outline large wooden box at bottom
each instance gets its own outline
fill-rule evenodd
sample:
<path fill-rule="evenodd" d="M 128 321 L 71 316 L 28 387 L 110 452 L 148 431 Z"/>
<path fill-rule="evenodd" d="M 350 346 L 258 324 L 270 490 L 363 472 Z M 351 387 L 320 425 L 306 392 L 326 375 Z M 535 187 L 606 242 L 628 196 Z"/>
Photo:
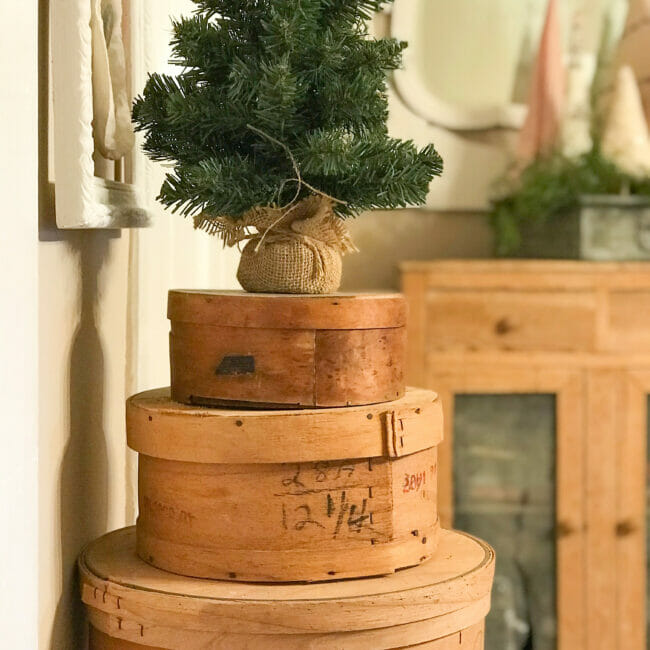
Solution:
<path fill-rule="evenodd" d="M 398 650 L 403 650 L 410 648 L 417 650 L 482 650 L 484 646 L 484 622 L 482 621 L 471 627 L 442 638 L 420 644 L 405 646 L 400 646 Z M 147 646 L 111 637 L 91 626 L 90 635 L 90 650 L 141 650 L 145 648 L 149 650 L 163 650 L 162 647 Z M 330 647 L 340 650 L 346 650 L 346 647 L 337 645 L 333 646 L 319 646 L 307 645 L 303 648 Z M 273 647 L 279 650 L 287 646 L 279 644 L 273 646 L 262 646 L 267 648 Z M 246 646 L 247 650 L 253 650 L 261 646 L 252 645 Z M 365 650 L 375 650 L 376 646 L 368 646 Z M 218 646 L 220 648 L 234 648 L 234 646 Z M 209 646 L 216 649 L 217 646 Z"/>
<path fill-rule="evenodd" d="M 401 648 L 429 648 L 437 650 L 483 650 L 483 623 L 490 606 L 490 593 L 494 571 L 494 553 L 484 542 L 463 533 L 443 531 L 438 549 L 430 562 L 383 577 L 315 584 L 291 585 L 248 584 L 190 578 L 167 573 L 140 560 L 135 552 L 135 528 L 126 528 L 104 536 L 86 548 L 79 560 L 82 599 L 86 607 L 91 628 L 90 650 L 139 650 L 144 648 L 163 650 L 296 650 L 305 648 L 328 650 L 395 650 Z"/>

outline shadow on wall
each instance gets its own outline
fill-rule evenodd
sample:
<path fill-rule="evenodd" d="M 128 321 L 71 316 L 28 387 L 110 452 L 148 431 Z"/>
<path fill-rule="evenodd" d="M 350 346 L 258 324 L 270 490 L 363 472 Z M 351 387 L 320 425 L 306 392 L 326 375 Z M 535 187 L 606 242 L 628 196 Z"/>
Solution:
<path fill-rule="evenodd" d="M 62 594 L 57 606 L 51 634 L 51 650 L 65 649 L 72 639 L 83 639 L 86 633 L 85 618 L 79 595 L 76 559 L 83 546 L 106 531 L 108 523 L 108 455 L 103 421 L 105 409 L 104 400 L 104 354 L 95 322 L 95 305 L 97 294 L 97 280 L 108 251 L 108 240 L 104 232 L 74 234 L 66 243 L 74 251 L 79 263 L 79 274 L 82 279 L 81 290 L 81 311 L 78 326 L 74 334 L 69 360 L 69 435 L 59 470 L 60 545 Z"/>
<path fill-rule="evenodd" d="M 441 258 L 483 258 L 492 256 L 492 233 L 484 213 L 444 213 L 413 209 L 391 211 L 378 211 L 362 215 L 348 222 L 354 241 L 361 252 L 345 255 L 342 291 L 390 289 L 400 289 L 399 263 L 408 260 L 429 260 Z"/>
<path fill-rule="evenodd" d="M 49 512 L 41 513 L 41 520 L 59 527 L 51 540 L 49 531 L 43 531 L 40 553 L 45 557 L 47 575 L 40 577 L 50 583 L 45 588 L 50 590 L 56 573 L 60 572 L 55 589 L 59 595 L 53 620 L 48 610 L 42 613 L 42 625 L 49 627 L 50 650 L 76 650 L 85 646 L 86 624 L 79 596 L 76 559 L 83 546 L 106 531 L 108 523 L 108 459 L 104 420 L 105 368 L 104 353 L 96 323 L 99 277 L 110 256 L 111 240 L 120 236 L 119 231 L 61 231 L 56 228 L 54 217 L 54 185 L 51 181 L 48 140 L 49 130 L 49 0 L 39 0 L 39 237 L 41 244 L 41 292 L 48 292 L 43 301 L 47 306 L 40 315 L 41 346 L 56 346 L 41 351 L 41 381 L 39 403 L 46 396 L 47 407 L 42 424 L 44 434 L 52 437 L 48 445 L 40 445 L 50 453 L 40 458 L 42 480 L 48 479 L 53 489 L 56 469 L 42 465 L 59 461 L 58 474 L 58 496 L 46 502 L 48 508 L 58 500 L 58 517 Z M 69 344 L 67 339 L 76 322 L 76 327 Z M 58 402 L 58 395 L 67 400 L 67 405 Z"/>

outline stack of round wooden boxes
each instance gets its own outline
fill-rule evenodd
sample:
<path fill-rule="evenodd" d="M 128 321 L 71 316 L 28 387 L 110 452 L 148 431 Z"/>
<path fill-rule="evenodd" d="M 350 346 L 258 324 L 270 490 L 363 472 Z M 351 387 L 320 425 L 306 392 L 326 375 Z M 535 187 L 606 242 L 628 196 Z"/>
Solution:
<path fill-rule="evenodd" d="M 116 531 L 91 544 L 80 557 L 82 596 L 91 622 L 91 650 L 295 648 L 359 649 L 432 648 L 483 648 L 483 620 L 487 613 L 494 568 L 493 552 L 485 543 L 461 533 L 440 530 L 436 508 L 436 448 L 442 438 L 442 411 L 434 392 L 403 387 L 406 305 L 401 295 L 280 296 L 223 292 L 172 291 L 169 302 L 172 389 L 153 390 L 131 397 L 127 403 L 128 445 L 139 453 L 139 516 L 136 527 Z"/>

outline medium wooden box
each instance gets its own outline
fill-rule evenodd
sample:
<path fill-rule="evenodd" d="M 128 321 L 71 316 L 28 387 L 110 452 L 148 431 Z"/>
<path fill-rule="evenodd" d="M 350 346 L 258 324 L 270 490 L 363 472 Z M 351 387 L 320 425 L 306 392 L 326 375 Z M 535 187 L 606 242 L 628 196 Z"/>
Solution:
<path fill-rule="evenodd" d="M 483 650 L 483 620 L 489 609 L 494 566 L 494 553 L 485 543 L 464 534 L 443 530 L 438 550 L 431 562 L 386 577 L 308 585 L 266 585 L 201 580 L 168 574 L 142 562 L 135 553 L 135 529 L 129 528 L 106 535 L 89 546 L 79 560 L 82 599 L 86 607 L 91 626 L 90 650 L 137 650 L 141 648 L 179 650 L 245 650 L 295 650 L 309 648 L 328 650 L 384 650 L 413 647 L 440 650 Z"/>
<path fill-rule="evenodd" d="M 211 406 L 240 404 L 246 406 L 277 406 L 285 408 L 346 406 L 386 402 L 400 398 L 404 392 L 404 375 L 406 303 L 400 294 L 308 296 L 294 295 L 264 295 L 239 292 L 171 291 L 169 295 L 168 316 L 171 322 L 170 346 L 172 399 L 184 403 Z"/>
<path fill-rule="evenodd" d="M 167 389 L 135 395 L 127 401 L 128 446 L 139 452 L 139 516 L 137 524 L 138 554 L 149 563 L 172 572 L 191 576 L 248 581 L 316 581 L 384 574 L 419 563 L 432 556 L 439 533 L 437 510 L 437 446 L 442 437 L 442 412 L 435 392 L 409 388 L 404 397 L 388 404 L 346 408 L 276 411 L 218 409 L 183 405 L 170 401 Z"/>

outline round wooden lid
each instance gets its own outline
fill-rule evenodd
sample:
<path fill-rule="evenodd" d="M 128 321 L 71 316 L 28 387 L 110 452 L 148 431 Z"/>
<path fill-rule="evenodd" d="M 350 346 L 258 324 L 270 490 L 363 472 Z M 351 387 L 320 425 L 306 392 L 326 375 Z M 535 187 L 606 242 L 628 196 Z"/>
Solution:
<path fill-rule="evenodd" d="M 140 393 L 128 399 L 126 410 L 128 446 L 136 451 L 154 457 L 180 461 L 210 463 L 282 463 L 339 460 L 380 457 L 400 457 L 433 447 L 441 442 L 443 434 L 442 406 L 435 392 L 408 387 L 403 398 L 390 402 L 366 406 L 296 410 L 263 410 L 225 409 L 190 406 L 171 401 L 169 389 L 165 388 Z"/>
<path fill-rule="evenodd" d="M 405 298 L 398 293 L 311 295 L 267 294 L 256 294 L 237 291 L 209 291 L 171 290 L 168 297 L 168 318 L 172 321 L 200 324 L 212 324 L 221 326 L 255 328 L 336 330 L 345 329 L 377 329 L 403 327 L 406 323 L 407 307 Z"/>
<path fill-rule="evenodd" d="M 453 616 L 459 631 L 477 622 L 487 613 L 494 570 L 494 553 L 487 544 L 466 534 L 443 530 L 438 549 L 431 560 L 421 565 L 382 577 L 324 583 L 283 585 L 252 584 L 189 578 L 168 573 L 152 567 L 138 558 L 135 548 L 135 527 L 109 533 L 88 546 L 79 559 L 83 601 L 92 608 L 123 617 L 126 626 L 129 618 L 141 617 L 151 626 L 181 627 L 187 630 L 196 629 L 255 634 L 285 634 L 328 633 L 385 628 L 428 620 Z"/>

